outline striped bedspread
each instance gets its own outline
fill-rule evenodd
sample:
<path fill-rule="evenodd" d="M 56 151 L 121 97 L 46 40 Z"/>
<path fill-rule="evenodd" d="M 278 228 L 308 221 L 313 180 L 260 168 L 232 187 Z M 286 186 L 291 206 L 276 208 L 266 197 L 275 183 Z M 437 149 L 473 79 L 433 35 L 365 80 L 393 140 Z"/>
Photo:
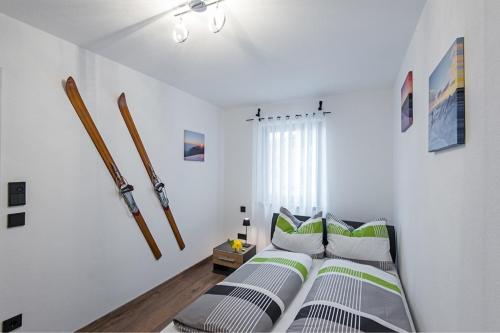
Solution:
<path fill-rule="evenodd" d="M 414 330 L 398 277 L 371 266 L 340 259 L 333 259 L 325 262 L 319 271 L 316 279 L 288 332 L 349 332 L 353 331 L 374 332 L 383 332 L 390 331 L 405 332 Z"/>
<path fill-rule="evenodd" d="M 398 277 L 397 269 L 395 264 L 391 261 L 378 261 L 362 260 L 342 257 L 333 255 L 329 258 L 336 259 L 340 259 L 365 265 L 369 265 L 384 271 Z"/>
<path fill-rule="evenodd" d="M 293 299 L 301 287 L 309 272 L 312 264 L 310 256 L 304 254 L 281 251 L 263 251 L 249 261 L 178 314 L 174 319 L 175 326 L 178 330 L 187 332 L 198 331 L 221 332 L 268 332 Z"/>

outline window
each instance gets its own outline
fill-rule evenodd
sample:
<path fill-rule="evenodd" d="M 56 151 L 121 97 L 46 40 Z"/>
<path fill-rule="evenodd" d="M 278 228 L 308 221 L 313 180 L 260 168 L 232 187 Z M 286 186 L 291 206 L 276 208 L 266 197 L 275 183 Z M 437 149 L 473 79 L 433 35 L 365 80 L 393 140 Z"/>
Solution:
<path fill-rule="evenodd" d="M 271 213 L 278 211 L 281 206 L 286 207 L 296 214 L 311 215 L 326 208 L 326 155 L 325 122 L 323 116 L 309 116 L 298 119 L 264 120 L 255 124 L 254 133 L 254 202 Z"/>

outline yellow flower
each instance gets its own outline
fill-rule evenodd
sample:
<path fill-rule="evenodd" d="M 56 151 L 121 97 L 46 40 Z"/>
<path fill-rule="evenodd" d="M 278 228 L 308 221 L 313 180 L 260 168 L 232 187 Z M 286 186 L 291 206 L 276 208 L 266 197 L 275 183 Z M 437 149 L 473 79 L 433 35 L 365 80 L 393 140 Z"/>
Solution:
<path fill-rule="evenodd" d="M 236 239 L 234 240 L 228 240 L 230 244 L 232 249 L 237 252 L 241 251 L 243 248 L 243 244 L 240 239 Z"/>

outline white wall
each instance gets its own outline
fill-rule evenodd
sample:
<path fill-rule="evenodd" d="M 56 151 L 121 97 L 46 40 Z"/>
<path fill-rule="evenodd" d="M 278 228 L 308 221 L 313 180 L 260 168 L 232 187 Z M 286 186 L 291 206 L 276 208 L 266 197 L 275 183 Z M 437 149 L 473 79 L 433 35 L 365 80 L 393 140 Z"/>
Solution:
<path fill-rule="evenodd" d="M 333 112 L 327 117 L 328 171 L 328 210 L 346 219 L 365 220 L 382 216 L 392 220 L 393 207 L 392 184 L 392 105 L 390 88 L 378 90 L 343 93 L 323 98 L 325 111 Z M 227 228 L 228 237 L 234 237 L 235 233 L 245 231 L 241 225 L 242 219 L 251 213 L 239 213 L 239 205 L 246 205 L 249 210 L 251 206 L 252 172 L 252 123 L 244 120 L 254 117 L 258 107 L 242 107 L 225 111 L 224 124 L 224 136 L 225 152 L 224 156 L 225 180 L 224 201 L 225 205 L 224 218 Z M 264 116 L 306 113 L 317 110 L 319 99 L 304 99 L 260 106 Z"/>
<path fill-rule="evenodd" d="M 441 0 L 427 2 L 396 81 L 393 92 L 394 171 L 394 219 L 398 227 L 400 272 L 414 317 L 419 329 L 425 331 L 464 331 L 499 330 L 500 286 L 498 280 L 500 269 L 498 263 L 500 228 L 500 179 L 497 174 L 500 169 L 500 127 L 499 100 L 500 50 L 498 39 L 500 28 L 500 1 Z M 464 146 L 435 153 L 427 153 L 428 99 L 428 77 L 456 38 L 461 36 L 465 37 L 466 103 L 466 142 Z M 400 133 L 400 89 L 408 70 L 413 70 L 414 84 L 414 125 L 405 133 Z"/>
<path fill-rule="evenodd" d="M 3 73 L 1 98 L 0 159 L 1 216 L 0 227 L 0 320 L 23 312 L 23 329 L 34 331 L 73 331 L 105 314 L 211 254 L 212 247 L 225 238 L 221 236 L 222 162 L 220 112 L 218 108 L 156 80 L 84 50 L 0 14 L 0 67 Z M 136 224 L 118 195 L 112 180 L 65 94 L 61 81 L 70 75 L 74 76 L 93 117 L 121 172 L 135 187 L 136 200 L 163 254 L 159 262 L 154 259 Z M 131 111 L 157 172 L 166 181 L 173 211 L 186 245 L 184 252 L 179 250 L 163 212 L 153 192 L 143 165 L 117 108 L 116 99 L 122 91 L 126 92 Z M 199 131 L 206 134 L 206 163 L 183 162 L 183 129 Z M 7 184 L 11 181 L 27 181 L 27 206 L 18 208 L 7 208 Z M 26 227 L 6 229 L 6 214 L 26 210 Z"/>

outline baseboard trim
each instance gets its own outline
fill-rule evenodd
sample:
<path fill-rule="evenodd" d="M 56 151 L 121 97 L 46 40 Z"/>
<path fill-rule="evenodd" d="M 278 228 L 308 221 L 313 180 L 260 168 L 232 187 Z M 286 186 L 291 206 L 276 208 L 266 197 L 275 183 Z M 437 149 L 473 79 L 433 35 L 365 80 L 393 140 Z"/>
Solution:
<path fill-rule="evenodd" d="M 128 308 L 137 302 L 139 302 L 143 299 L 148 298 L 164 285 L 184 274 L 188 271 L 192 269 L 207 263 L 207 261 L 212 261 L 212 255 L 211 255 L 189 267 L 167 280 L 157 285 L 151 289 L 113 310 L 95 320 L 81 328 L 75 332 L 88 332 L 92 326 L 98 325 L 99 322 L 108 320 L 109 317 L 114 317 L 128 310 Z"/>

